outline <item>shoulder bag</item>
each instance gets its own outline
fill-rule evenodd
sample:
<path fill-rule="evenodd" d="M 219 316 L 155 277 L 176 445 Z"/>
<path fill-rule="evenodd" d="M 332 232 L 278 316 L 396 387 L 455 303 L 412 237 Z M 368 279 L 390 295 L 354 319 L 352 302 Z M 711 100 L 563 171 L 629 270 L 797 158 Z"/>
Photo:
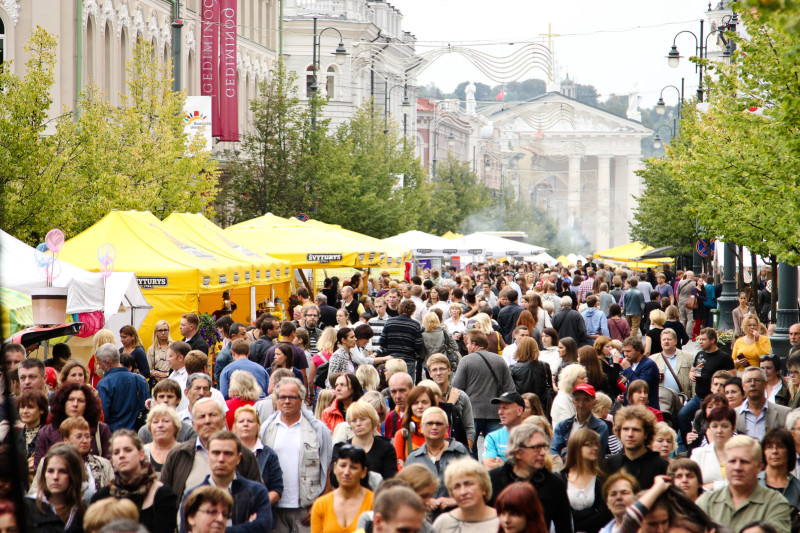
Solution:
<path fill-rule="evenodd" d="M 662 353 L 661 356 L 666 366 L 678 385 L 679 391 L 682 395 L 684 392 L 682 386 L 674 370 L 667 357 Z"/>
<path fill-rule="evenodd" d="M 476 352 L 480 357 L 488 369 L 494 381 L 496 389 L 496 396 L 498 397 L 502 395 L 504 391 L 502 390 L 502 386 L 499 379 L 489 363 L 483 355 L 482 353 Z"/>

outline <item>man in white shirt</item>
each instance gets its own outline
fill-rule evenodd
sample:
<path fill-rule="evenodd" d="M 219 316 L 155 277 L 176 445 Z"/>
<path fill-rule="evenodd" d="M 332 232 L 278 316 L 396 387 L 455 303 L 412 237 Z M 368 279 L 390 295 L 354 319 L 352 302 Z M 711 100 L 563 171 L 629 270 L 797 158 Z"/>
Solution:
<path fill-rule="evenodd" d="M 167 360 L 170 366 L 171 372 L 168 378 L 178 382 L 183 392 L 187 387 L 187 382 L 189 375 L 185 367 L 185 358 L 191 350 L 191 346 L 187 343 L 182 341 L 175 341 L 169 346 L 167 354 Z M 189 402 L 185 393 L 184 393 L 177 409 L 180 412 L 189 408 Z"/>
<path fill-rule="evenodd" d="M 413 285 L 410 290 L 410 300 L 414 302 L 416 309 L 411 318 L 421 324 L 424 317 L 428 310 L 424 302 L 422 301 L 421 296 L 423 292 L 423 288 L 417 285 Z"/>
<path fill-rule="evenodd" d="M 530 336 L 527 326 L 521 325 L 515 328 L 512 334 L 515 342 L 506 346 L 503 350 L 502 356 L 504 361 L 510 366 L 518 362 L 515 357 L 515 355 L 518 345 L 519 338 Z"/>
<path fill-rule="evenodd" d="M 274 391 L 279 411 L 271 416 L 262 426 L 262 442 L 273 449 L 277 456 L 283 473 L 284 489 L 280 499 L 273 508 L 275 533 L 288 533 L 307 532 L 311 529 L 300 522 L 306 518 L 313 503 L 325 488 L 332 455 L 332 443 L 330 430 L 309 412 L 302 409 L 303 401 L 307 392 L 301 381 L 296 378 L 284 378 L 276 384 Z"/>

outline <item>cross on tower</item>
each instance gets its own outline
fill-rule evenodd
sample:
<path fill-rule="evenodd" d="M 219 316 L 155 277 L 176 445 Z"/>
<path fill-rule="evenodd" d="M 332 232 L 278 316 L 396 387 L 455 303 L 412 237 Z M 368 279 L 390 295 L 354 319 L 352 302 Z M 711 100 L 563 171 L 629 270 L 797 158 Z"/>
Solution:
<path fill-rule="evenodd" d="M 553 34 L 552 31 L 552 24 L 548 22 L 548 33 L 544 34 L 539 34 L 540 36 L 544 36 L 548 37 L 548 48 L 552 54 L 553 51 L 552 44 L 552 37 L 557 36 L 561 36 L 561 34 Z"/>

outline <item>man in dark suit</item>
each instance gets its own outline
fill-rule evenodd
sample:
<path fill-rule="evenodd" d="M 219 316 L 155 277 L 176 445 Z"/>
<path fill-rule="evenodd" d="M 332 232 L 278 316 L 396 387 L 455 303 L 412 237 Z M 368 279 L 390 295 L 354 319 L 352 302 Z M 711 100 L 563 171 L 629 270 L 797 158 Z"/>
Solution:
<path fill-rule="evenodd" d="M 187 313 L 182 315 L 180 326 L 180 330 L 184 337 L 182 340 L 190 345 L 192 350 L 198 350 L 203 351 L 207 356 L 209 353 L 209 346 L 199 332 L 199 323 L 200 323 L 198 315 L 194 313 Z"/>
<path fill-rule="evenodd" d="M 505 343 L 509 344 L 513 343 L 513 332 L 517 324 L 518 319 L 523 310 L 517 303 L 518 295 L 517 291 L 511 288 L 508 288 L 503 291 L 509 303 L 498 312 L 497 321 L 502 331 Z"/>
<path fill-rule="evenodd" d="M 625 356 L 620 365 L 623 369 L 620 376 L 626 385 L 638 379 L 644 380 L 648 384 L 649 390 L 648 405 L 655 409 L 660 409 L 659 398 L 660 373 L 657 365 L 651 359 L 644 355 L 644 348 L 641 341 L 638 337 L 629 337 L 623 341 L 623 352 Z"/>

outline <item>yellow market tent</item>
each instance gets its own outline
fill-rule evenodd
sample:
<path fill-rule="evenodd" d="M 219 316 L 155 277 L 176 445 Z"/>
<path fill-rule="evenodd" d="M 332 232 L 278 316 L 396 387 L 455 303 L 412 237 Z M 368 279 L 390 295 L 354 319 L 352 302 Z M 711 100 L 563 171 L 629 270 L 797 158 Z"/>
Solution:
<path fill-rule="evenodd" d="M 236 241 L 225 234 L 224 230 L 198 213 L 173 213 L 163 221 L 165 226 L 194 244 L 216 254 L 245 264 L 250 263 L 252 268 L 245 272 L 245 281 L 253 285 L 231 290 L 231 300 L 238 305 L 232 316 L 236 322 L 250 322 L 255 315 L 256 303 L 275 296 L 272 289 L 276 290 L 279 296 L 286 302 L 290 292 L 289 285 L 291 278 L 291 267 L 290 262 L 255 252 L 243 243 Z M 205 299 L 213 297 L 201 296 L 201 307 L 204 307 Z M 212 305 L 218 306 L 220 300 L 212 299 Z M 274 286 L 270 289 L 265 286 Z"/>
<path fill-rule="evenodd" d="M 189 312 L 209 312 L 222 307 L 221 291 L 250 286 L 244 275 L 252 266 L 207 251 L 180 237 L 149 212 L 127 211 L 112 211 L 97 223 L 64 244 L 59 259 L 90 271 L 98 271 L 102 268 L 98 257 L 107 253 L 108 245 L 113 245 L 113 270 L 135 272 L 139 284 L 153 308 L 140 328 L 140 336 L 147 341 L 151 338 L 153 327 L 158 320 L 167 320 L 173 330 L 173 338 L 181 338 L 178 328 L 181 314 Z M 215 304 L 206 309 L 200 307 L 200 295 L 217 295 Z"/>
<path fill-rule="evenodd" d="M 34 325 L 31 298 L 15 290 L 5 287 L 0 287 L 0 321 L 2 324 L 2 339 L 6 339 L 15 333 L 26 328 Z"/>
<path fill-rule="evenodd" d="M 257 251 L 278 258 L 288 260 L 294 268 L 319 268 L 368 267 L 381 265 L 381 254 L 386 254 L 386 245 L 379 247 L 341 232 L 304 223 L 298 220 L 284 219 L 268 214 L 229 227 L 224 232 L 240 242 L 247 242 Z"/>
<path fill-rule="evenodd" d="M 603 259 L 623 263 L 627 263 L 627 266 L 635 269 L 660 266 L 666 263 L 671 263 L 673 260 L 669 257 L 663 257 L 639 261 L 633 259 L 640 257 L 654 248 L 637 241 L 598 252 L 594 254 L 595 259 Z"/>
<path fill-rule="evenodd" d="M 453 231 L 449 231 L 442 235 L 443 238 L 451 239 L 451 240 L 463 237 L 463 234 L 457 233 L 451 232 Z"/>
<path fill-rule="evenodd" d="M 380 253 L 378 257 L 381 266 L 398 267 L 405 261 L 411 259 L 412 253 L 410 248 L 400 245 L 395 244 L 343 228 L 339 225 L 328 224 L 317 220 L 309 220 L 303 223 L 307 224 L 320 228 L 347 236 L 364 242 L 367 246 L 377 250 L 386 250 Z"/>
<path fill-rule="evenodd" d="M 556 260 L 556 261 L 561 263 L 563 266 L 567 266 L 570 262 L 568 258 L 564 255 L 560 255 Z"/>

